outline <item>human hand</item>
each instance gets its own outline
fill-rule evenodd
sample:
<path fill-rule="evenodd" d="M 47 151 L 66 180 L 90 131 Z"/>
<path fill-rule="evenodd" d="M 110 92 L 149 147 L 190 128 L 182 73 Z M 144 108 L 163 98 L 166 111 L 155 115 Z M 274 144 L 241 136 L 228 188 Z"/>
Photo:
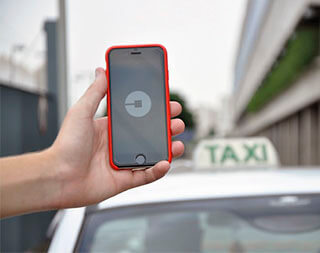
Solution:
<path fill-rule="evenodd" d="M 151 168 L 136 171 L 128 170 L 115 170 L 111 168 L 109 164 L 108 147 L 108 137 L 107 130 L 108 126 L 107 117 L 94 119 L 94 116 L 100 102 L 105 96 L 107 88 L 107 83 L 105 73 L 101 67 L 96 70 L 96 79 L 76 104 L 68 112 L 58 136 L 51 148 L 47 151 L 56 162 L 56 168 L 57 182 L 59 182 L 59 193 L 56 198 L 55 204 L 56 208 L 61 208 L 74 207 L 94 204 L 117 194 L 121 192 L 134 187 L 152 182 L 162 177 L 168 172 L 170 165 L 168 161 L 161 161 Z M 171 119 L 171 131 L 173 136 L 184 132 L 184 124 L 182 120 L 178 119 Z M 177 157 L 183 154 L 184 150 L 183 142 L 177 141 L 172 142 L 172 151 L 173 157 Z M 176 102 L 170 102 L 171 117 L 178 116 L 181 112 L 182 108 L 180 104 Z"/>

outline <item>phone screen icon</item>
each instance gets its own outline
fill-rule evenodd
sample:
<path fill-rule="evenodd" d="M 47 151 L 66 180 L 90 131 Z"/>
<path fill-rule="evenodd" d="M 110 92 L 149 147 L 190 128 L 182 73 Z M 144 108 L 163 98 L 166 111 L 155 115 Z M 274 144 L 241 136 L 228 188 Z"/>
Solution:
<path fill-rule="evenodd" d="M 152 104 L 150 97 L 145 92 L 141 91 L 136 91 L 132 92 L 126 97 L 125 102 L 125 107 L 127 111 L 131 116 L 136 117 L 141 117 L 145 116 L 148 112 L 150 112 Z"/>

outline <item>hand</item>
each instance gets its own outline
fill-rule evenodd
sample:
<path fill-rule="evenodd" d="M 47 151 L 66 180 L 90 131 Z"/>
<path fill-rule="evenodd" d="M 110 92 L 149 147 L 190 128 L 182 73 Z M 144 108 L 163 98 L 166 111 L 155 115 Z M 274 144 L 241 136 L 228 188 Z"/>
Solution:
<path fill-rule="evenodd" d="M 99 68 L 96 71 L 96 79 L 81 98 L 69 111 L 64 121 L 58 136 L 52 147 L 48 151 L 55 160 L 57 165 L 56 170 L 57 180 L 60 186 L 56 201 L 56 208 L 78 207 L 79 206 L 90 205 L 99 202 L 126 190 L 134 187 L 152 182 L 162 177 L 168 172 L 170 165 L 167 161 L 162 161 L 158 163 L 153 167 L 145 170 L 136 171 L 128 170 L 115 170 L 110 167 L 109 163 L 107 130 L 108 126 L 107 117 L 94 119 L 94 116 L 100 102 L 105 96 L 107 88 L 107 83 L 105 73 L 103 69 Z M 171 119 L 171 131 L 173 136 L 184 132 L 184 124 L 182 120 L 178 119 Z M 177 157 L 183 154 L 184 150 L 183 142 L 178 141 L 172 142 L 172 151 L 173 157 Z M 176 102 L 171 102 L 170 105 L 172 118 L 179 115 L 182 109 L 180 104 Z"/>

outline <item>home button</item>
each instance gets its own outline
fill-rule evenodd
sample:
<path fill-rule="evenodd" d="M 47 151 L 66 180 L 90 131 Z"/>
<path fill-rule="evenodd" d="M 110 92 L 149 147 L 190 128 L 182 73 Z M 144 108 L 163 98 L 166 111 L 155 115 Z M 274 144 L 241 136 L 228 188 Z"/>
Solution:
<path fill-rule="evenodd" d="M 138 165 L 141 165 L 145 163 L 146 159 L 144 155 L 142 154 L 140 154 L 136 156 L 135 160 Z"/>

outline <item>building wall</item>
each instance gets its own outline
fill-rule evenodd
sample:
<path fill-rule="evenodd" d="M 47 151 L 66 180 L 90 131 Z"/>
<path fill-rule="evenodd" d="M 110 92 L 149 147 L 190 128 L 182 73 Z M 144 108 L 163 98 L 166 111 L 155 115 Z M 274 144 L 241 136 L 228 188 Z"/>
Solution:
<path fill-rule="evenodd" d="M 247 112 L 247 106 L 268 73 L 282 52 L 289 38 L 292 37 L 297 26 L 308 14 L 310 7 L 320 9 L 320 0 L 270 0 L 264 8 L 263 14 L 256 17 L 255 39 L 249 43 L 247 31 L 251 27 L 248 23 L 252 14 L 257 8 L 258 0 L 249 0 L 247 12 L 235 67 L 235 84 L 233 100 L 234 114 L 234 128 L 231 135 L 238 136 L 253 136 L 257 135 L 266 136 L 270 138 L 279 152 L 280 158 L 283 165 L 320 165 L 320 159 L 320 56 L 305 68 L 302 74 L 285 90 L 273 98 L 258 111 L 254 113 Z M 249 53 L 244 48 L 250 48 Z"/>
<path fill-rule="evenodd" d="M 320 102 L 317 102 L 289 116 L 252 135 L 264 136 L 268 137 L 273 143 L 279 153 L 280 160 L 281 164 L 290 166 L 301 165 L 307 166 L 320 164 Z"/>
<path fill-rule="evenodd" d="M 235 116 L 237 120 L 239 119 L 246 107 L 249 101 L 276 59 L 301 18 L 305 12 L 310 2 L 309 0 L 300 1 L 302 0 L 271 0 L 267 10 L 264 15 L 260 17 L 263 21 L 260 27 L 259 32 L 254 44 L 250 48 L 251 52 L 250 57 L 243 69 L 242 78 L 238 81 L 236 93 L 234 97 L 235 107 Z M 251 2 L 256 2 L 256 0 L 251 0 Z M 255 11 L 254 9 L 250 9 L 250 11 Z M 237 72 L 240 65 L 235 71 Z"/>
<path fill-rule="evenodd" d="M 239 45 L 238 55 L 236 60 L 235 69 L 235 73 L 234 88 L 237 89 L 247 69 L 251 54 L 254 47 L 259 36 L 260 31 L 264 20 L 265 15 L 270 5 L 270 0 L 262 0 L 258 1 L 247 1 L 247 7 L 246 14 L 242 31 L 241 42 Z"/>

